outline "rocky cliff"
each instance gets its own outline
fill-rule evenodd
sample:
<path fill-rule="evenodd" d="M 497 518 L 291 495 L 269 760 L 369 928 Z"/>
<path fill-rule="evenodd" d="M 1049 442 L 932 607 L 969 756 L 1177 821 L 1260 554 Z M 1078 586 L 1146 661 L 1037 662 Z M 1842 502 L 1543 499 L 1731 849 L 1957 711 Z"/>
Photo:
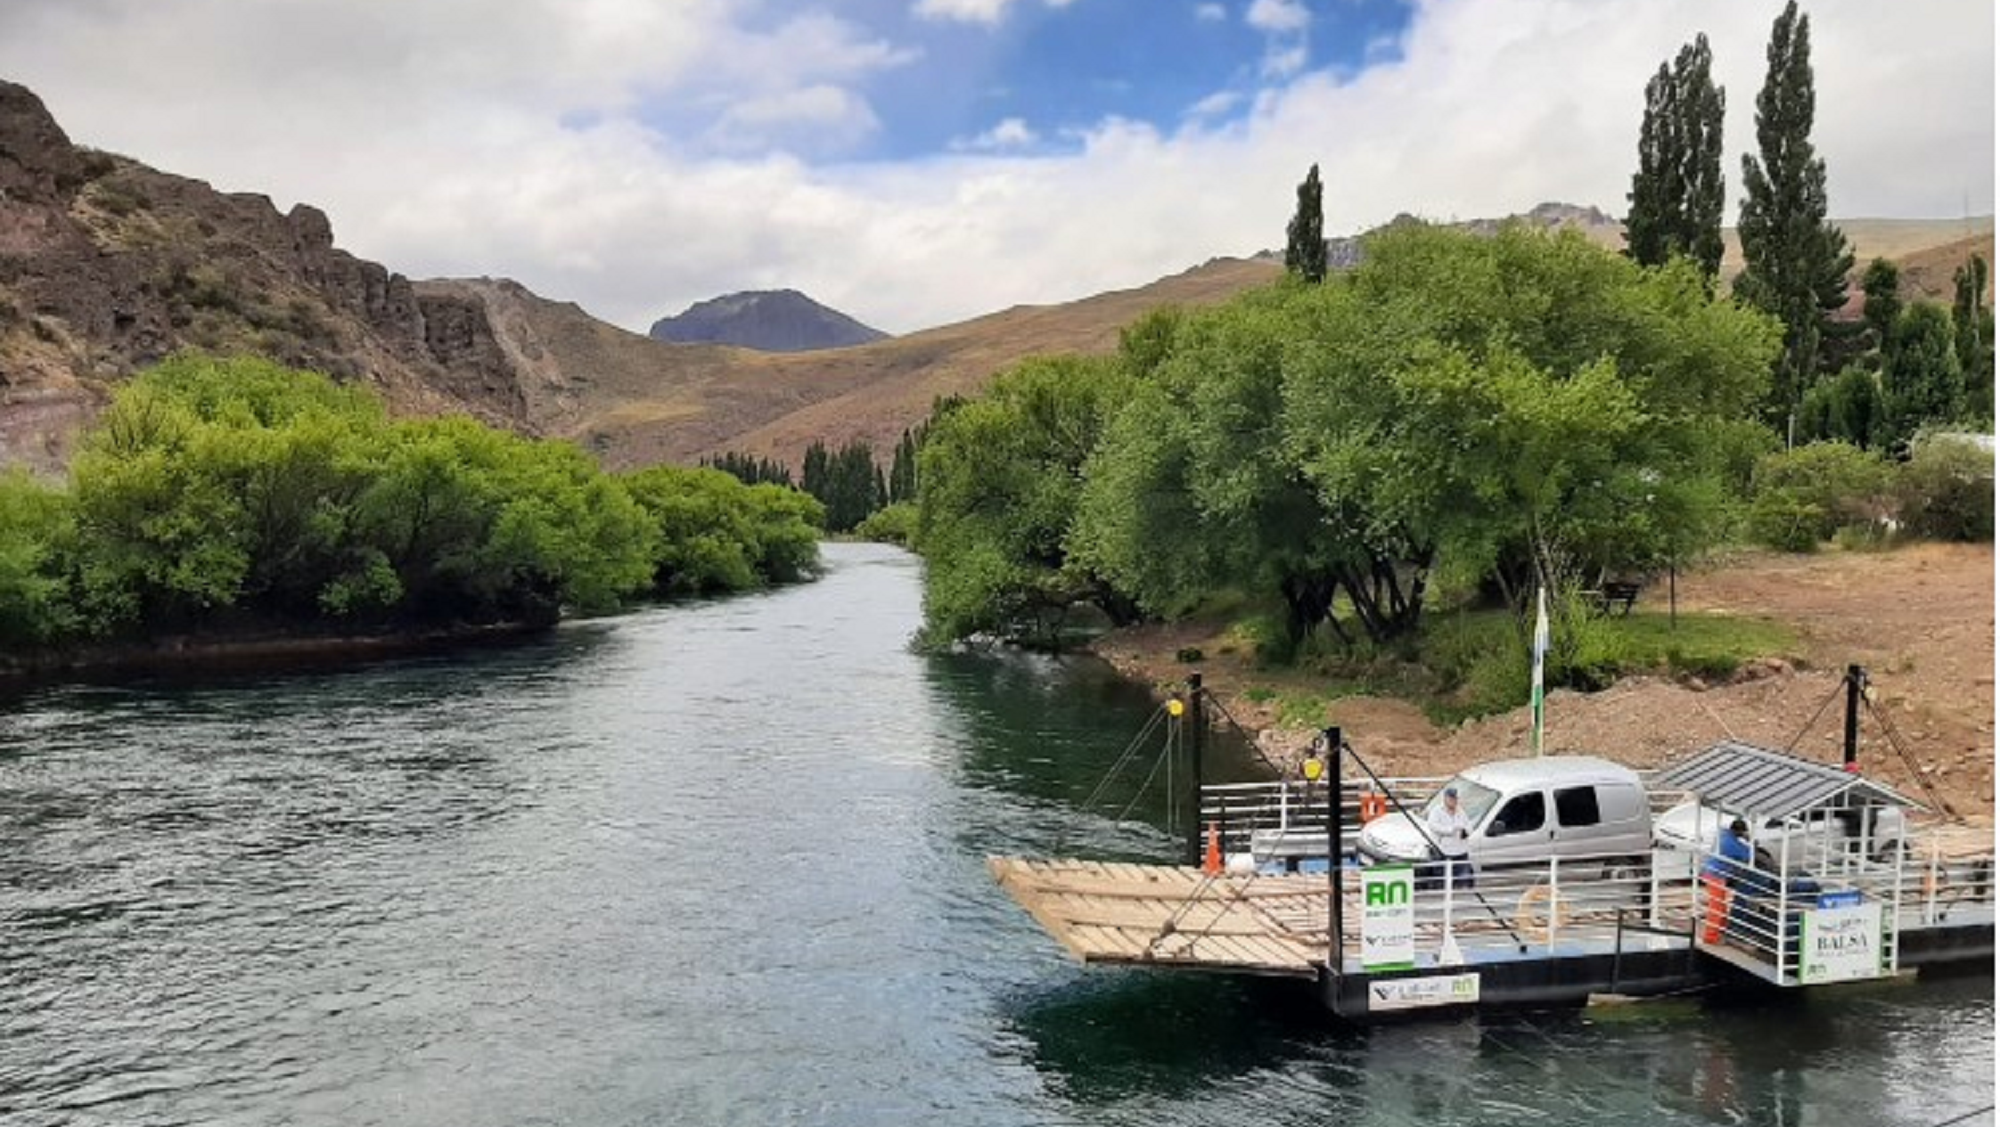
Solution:
<path fill-rule="evenodd" d="M 0 81 L 0 462 L 51 468 L 63 462 L 80 424 L 106 400 L 113 383 L 176 350 L 249 351 L 375 387 L 400 411 L 460 410 L 520 429 L 533 430 L 515 374 L 476 301 L 451 293 L 421 295 L 407 278 L 336 248 L 327 215 L 303 203 L 281 214 L 264 195 L 218 192 L 205 183 L 157 171 L 129 159 L 74 146 L 31 90 Z"/>

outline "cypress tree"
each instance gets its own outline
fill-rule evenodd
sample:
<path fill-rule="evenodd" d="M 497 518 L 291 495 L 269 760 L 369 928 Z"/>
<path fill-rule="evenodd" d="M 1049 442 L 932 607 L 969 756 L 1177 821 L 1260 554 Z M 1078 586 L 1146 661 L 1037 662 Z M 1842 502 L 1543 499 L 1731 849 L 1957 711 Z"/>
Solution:
<path fill-rule="evenodd" d="M 1628 255 L 1643 265 L 1661 265 L 1677 254 L 1694 258 L 1711 282 L 1719 273 L 1722 250 L 1721 226 L 1725 192 L 1720 164 L 1725 95 L 1711 78 L 1712 56 L 1705 34 L 1698 34 L 1694 42 L 1682 47 L 1671 69 L 1664 61 L 1646 87 L 1646 105 L 1639 142 L 1639 163 L 1628 198 L 1632 206 L 1626 219 Z"/>
<path fill-rule="evenodd" d="M 1825 162 L 1815 155 L 1810 136 L 1815 110 L 1808 17 L 1799 14 L 1796 0 L 1791 0 L 1774 23 L 1767 54 L 1768 74 L 1757 100 L 1756 124 L 1760 157 L 1744 154 L 1744 192 L 1739 223 L 1746 267 L 1734 284 L 1737 295 L 1777 317 L 1785 327 L 1785 343 L 1777 364 L 1767 416 L 1779 429 L 1788 431 L 1804 392 L 1819 374 L 1827 316 L 1845 304 L 1848 272 L 1854 261 L 1843 232 L 1826 222 Z"/>
<path fill-rule="evenodd" d="M 916 442 L 910 429 L 906 428 L 903 432 L 894 452 L 888 484 L 888 501 L 892 503 L 915 500 L 917 491 L 917 451 Z"/>
<path fill-rule="evenodd" d="M 1892 261 L 1878 257 L 1871 261 L 1863 273 L 1862 286 L 1864 292 L 1863 321 L 1872 339 L 1870 343 L 1875 354 L 1873 366 L 1879 371 L 1888 352 L 1894 328 L 1902 310 L 1899 269 Z"/>
<path fill-rule="evenodd" d="M 1883 374 L 1883 387 L 1894 440 L 1905 443 L 1925 424 L 1959 421 L 1965 410 L 1965 387 L 1954 343 L 1954 329 L 1949 311 L 1939 303 L 1917 302 L 1906 308 L 1896 323 L 1889 359 Z"/>
<path fill-rule="evenodd" d="M 1954 274 L 1955 292 L 1953 307 L 1954 343 L 1966 393 L 1966 410 L 1971 417 L 1986 422 L 1992 421 L 1995 373 L 1994 314 L 1984 303 L 1989 268 L 1983 257 L 1975 254 Z"/>
<path fill-rule="evenodd" d="M 1298 186 L 1296 210 L 1287 228 L 1286 270 L 1309 283 L 1321 283 L 1327 272 L 1327 250 L 1323 231 L 1322 190 L 1317 163 L 1311 166 L 1306 179 Z"/>

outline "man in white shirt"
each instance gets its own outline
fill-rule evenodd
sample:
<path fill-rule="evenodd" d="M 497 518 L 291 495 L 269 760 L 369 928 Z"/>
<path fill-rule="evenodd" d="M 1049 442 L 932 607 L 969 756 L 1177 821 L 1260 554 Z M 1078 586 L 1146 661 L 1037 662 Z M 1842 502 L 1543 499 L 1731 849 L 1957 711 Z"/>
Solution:
<path fill-rule="evenodd" d="M 1472 869 L 1468 857 L 1471 822 L 1460 805 L 1456 788 L 1448 785 L 1443 792 L 1442 802 L 1432 807 L 1426 819 L 1430 835 L 1444 856 L 1443 872 L 1448 873 L 1454 887 L 1469 887 L 1473 884 Z"/>

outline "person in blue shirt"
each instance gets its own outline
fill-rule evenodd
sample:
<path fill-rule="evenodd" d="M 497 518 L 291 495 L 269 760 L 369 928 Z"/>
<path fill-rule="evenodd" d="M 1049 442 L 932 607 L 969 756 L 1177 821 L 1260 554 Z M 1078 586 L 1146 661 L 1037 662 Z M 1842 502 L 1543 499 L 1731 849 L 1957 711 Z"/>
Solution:
<path fill-rule="evenodd" d="M 1703 872 L 1732 882 L 1754 864 L 1754 851 L 1749 839 L 1748 826 L 1742 818 L 1736 818 L 1719 834 L 1715 852 L 1704 865 Z"/>

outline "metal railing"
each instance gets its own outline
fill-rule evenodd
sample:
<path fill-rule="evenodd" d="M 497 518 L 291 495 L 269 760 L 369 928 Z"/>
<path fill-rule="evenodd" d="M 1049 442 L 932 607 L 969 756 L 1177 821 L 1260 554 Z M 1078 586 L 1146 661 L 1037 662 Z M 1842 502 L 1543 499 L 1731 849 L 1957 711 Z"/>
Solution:
<path fill-rule="evenodd" d="M 1687 947 L 1694 918 L 1691 881 L 1661 874 L 1650 862 L 1623 854 L 1564 857 L 1478 868 L 1457 881 L 1449 880 L 1443 862 L 1416 865 L 1416 888 L 1411 902 L 1419 966 L 1446 966 L 1503 959 L 1610 953 L 1655 943 Z M 1342 885 L 1347 901 L 1342 967 L 1350 971 L 1364 969 L 1360 897 L 1363 869 L 1350 866 L 1342 872 Z"/>
<path fill-rule="evenodd" d="M 1271 850 L 1256 847 L 1281 835 L 1285 848 L 1279 851 L 1289 857 L 1324 857 L 1327 825 L 1327 783 L 1287 780 L 1205 785 L 1201 788 L 1200 815 L 1204 827 L 1214 827 L 1223 853 L 1262 855 Z M 1392 812 L 1398 803 L 1415 814 L 1450 777 L 1446 776 L 1383 777 L 1384 791 L 1376 791 L 1373 783 L 1346 778 L 1342 785 L 1343 852 L 1351 853 L 1363 819 L 1362 795 L 1377 792 Z M 1675 793 L 1662 795 L 1647 791 L 1650 814 L 1655 817 L 1683 800 Z M 1644 781 L 1652 772 L 1638 772 Z"/>
<path fill-rule="evenodd" d="M 1898 968 L 1903 930 L 1994 921 L 1997 881 L 1993 856 L 1950 856 L 1920 834 L 1902 848 L 1874 849 L 1868 841 L 1808 840 L 1781 839 L 1772 870 L 1739 864 L 1723 885 L 1701 878 L 1708 853 L 1654 848 L 1643 865 L 1626 855 L 1574 856 L 1477 869 L 1468 886 L 1444 880 L 1442 862 L 1419 863 L 1413 911 L 1421 965 L 1591 948 L 1617 949 L 1629 930 L 1734 948 L 1764 966 L 1774 982 L 1799 982 L 1803 914 L 1819 906 L 1824 893 L 1846 893 L 1883 906 L 1883 959 L 1891 974 Z M 1203 786 L 1200 815 L 1231 865 L 1266 872 L 1327 865 L 1328 785 L 1297 780 Z M 1346 779 L 1341 790 L 1345 967 L 1359 969 L 1361 873 L 1354 848 L 1363 822 L 1363 798 L 1375 785 Z M 1399 777 L 1380 780 L 1389 794 L 1414 814 L 1443 783 L 1443 777 Z M 1647 792 L 1655 816 L 1684 798 Z"/>

